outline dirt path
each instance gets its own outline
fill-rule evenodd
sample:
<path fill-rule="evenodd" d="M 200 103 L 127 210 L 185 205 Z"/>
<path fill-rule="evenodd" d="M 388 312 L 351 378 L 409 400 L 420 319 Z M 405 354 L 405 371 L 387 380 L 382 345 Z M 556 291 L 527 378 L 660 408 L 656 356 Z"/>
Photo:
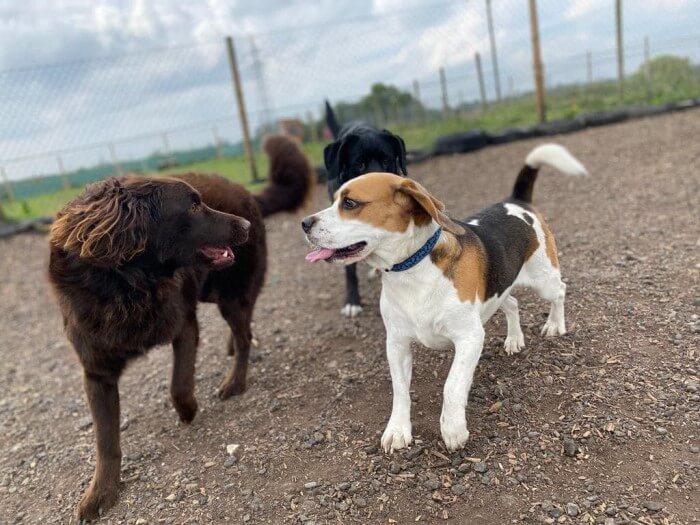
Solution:
<path fill-rule="evenodd" d="M 379 283 L 362 279 L 365 313 L 355 320 L 341 318 L 342 270 L 328 265 L 308 265 L 297 216 L 277 217 L 269 221 L 270 267 L 267 285 L 256 310 L 254 331 L 257 341 L 247 394 L 223 403 L 213 394 L 226 367 L 224 323 L 210 305 L 200 306 L 202 334 L 196 381 L 200 412 L 190 428 L 180 425 L 168 399 L 171 350 L 158 348 L 129 368 L 121 381 L 122 407 L 123 489 L 120 503 L 103 518 L 104 523 L 362 523 L 446 523 L 501 525 L 509 523 L 697 523 L 700 519 L 700 288 L 700 147 L 700 110 L 591 130 L 559 138 L 587 165 L 592 177 L 574 180 L 548 173 L 539 179 L 534 198 L 557 234 L 567 291 L 568 335 L 548 341 L 538 335 L 547 307 L 528 292 L 517 293 L 528 348 L 512 358 L 501 352 L 506 322 L 499 313 L 488 325 L 485 351 L 478 368 L 467 412 L 471 438 L 464 452 L 449 455 L 442 446 L 439 431 L 441 389 L 452 355 L 416 347 L 413 393 L 414 446 L 390 457 L 378 451 L 379 437 L 390 412 L 390 380 L 384 356 L 384 332 L 378 310 Z M 90 477 L 94 460 L 92 429 L 83 397 L 80 370 L 65 340 L 45 282 L 46 242 L 40 235 L 24 235 L 0 242 L 0 523 L 66 523 Z M 451 213 L 459 217 L 507 194 L 526 153 L 540 141 L 529 141 L 411 166 L 412 174 L 446 202 Z M 227 444 L 241 444 L 244 451 L 238 463 L 227 457 Z M 326 204 L 320 190 L 316 207 Z"/>

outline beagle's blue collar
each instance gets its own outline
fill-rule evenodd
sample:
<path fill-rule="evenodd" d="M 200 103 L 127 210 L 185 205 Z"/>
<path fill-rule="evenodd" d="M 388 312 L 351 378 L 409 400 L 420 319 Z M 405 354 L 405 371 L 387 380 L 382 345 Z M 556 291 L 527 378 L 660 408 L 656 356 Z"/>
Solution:
<path fill-rule="evenodd" d="M 435 232 L 418 251 L 403 261 L 393 265 L 393 266 L 385 271 L 398 272 L 407 270 L 415 266 L 425 258 L 432 250 L 436 244 L 442 232 L 442 228 L 439 227 Z"/>

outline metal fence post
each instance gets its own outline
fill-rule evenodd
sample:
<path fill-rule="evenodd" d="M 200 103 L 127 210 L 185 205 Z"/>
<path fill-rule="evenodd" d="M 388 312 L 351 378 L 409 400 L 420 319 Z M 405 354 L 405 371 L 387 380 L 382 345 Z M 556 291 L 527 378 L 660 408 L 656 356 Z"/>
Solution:
<path fill-rule="evenodd" d="M 622 28 L 622 0 L 616 0 L 615 5 L 616 38 L 617 50 L 617 61 L 618 83 L 618 95 L 619 103 L 622 104 L 624 96 L 624 48 Z"/>
<path fill-rule="evenodd" d="M 248 162 L 252 181 L 254 183 L 259 181 L 252 143 L 250 137 L 244 99 L 237 62 L 234 46 L 233 38 L 229 36 L 226 39 L 226 44 L 230 69 L 238 108 L 239 118 L 243 138 L 245 154 Z"/>
<path fill-rule="evenodd" d="M 591 51 L 587 51 L 586 56 L 587 81 L 587 83 L 589 87 L 592 85 L 593 81 L 592 59 L 592 55 Z"/>
<path fill-rule="evenodd" d="M 115 148 L 113 143 L 109 142 L 108 147 L 109 151 L 112 162 L 119 176 L 123 175 L 123 171 L 117 157 Z"/>
<path fill-rule="evenodd" d="M 531 31 L 531 38 L 533 58 L 533 65 L 535 81 L 536 95 L 536 102 L 539 122 L 544 122 L 546 119 L 545 98 L 544 87 L 543 68 L 541 58 L 539 35 L 537 12 L 536 0 L 529 0 L 530 27 Z"/>
<path fill-rule="evenodd" d="M 493 23 L 491 4 L 491 0 L 486 0 L 486 4 L 487 20 L 490 42 L 491 55 L 494 72 L 494 82 L 496 93 L 497 101 L 501 103 L 501 96 L 500 79 L 497 55 L 496 44 Z"/>
<path fill-rule="evenodd" d="M 6 172 L 4 167 L 0 167 L 0 175 L 3 181 L 5 191 L 8 201 L 13 202 L 15 199 L 15 195 L 13 189 Z"/>
<path fill-rule="evenodd" d="M 477 51 L 475 54 L 475 59 L 478 81 L 480 95 L 482 107 L 484 111 L 487 107 L 487 101 L 485 91 L 485 89 L 480 55 Z"/>
<path fill-rule="evenodd" d="M 440 66 L 439 71 L 439 75 L 441 87 L 442 99 L 442 106 L 443 118 L 448 118 L 450 111 L 448 95 L 447 90 L 446 80 L 444 68 Z"/>
<path fill-rule="evenodd" d="M 62 157 L 60 154 L 57 154 L 56 159 L 60 174 L 62 183 L 63 189 L 66 190 L 70 188 L 70 182 L 66 171 L 64 165 Z"/>

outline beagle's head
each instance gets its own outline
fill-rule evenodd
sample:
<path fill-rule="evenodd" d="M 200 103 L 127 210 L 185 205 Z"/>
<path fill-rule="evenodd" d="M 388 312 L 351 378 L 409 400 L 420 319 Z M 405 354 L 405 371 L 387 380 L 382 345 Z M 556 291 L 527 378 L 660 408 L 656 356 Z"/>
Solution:
<path fill-rule="evenodd" d="M 375 253 L 386 261 L 394 254 L 400 257 L 403 250 L 418 229 L 430 226 L 434 221 L 448 231 L 459 234 L 464 232 L 463 228 L 454 222 L 444 213 L 446 207 L 418 183 L 410 179 L 388 173 L 370 173 L 348 181 L 335 193 L 333 204 L 324 210 L 304 218 L 302 224 L 307 240 L 316 247 L 305 259 L 312 262 L 322 260 L 349 265 L 364 259 Z"/>

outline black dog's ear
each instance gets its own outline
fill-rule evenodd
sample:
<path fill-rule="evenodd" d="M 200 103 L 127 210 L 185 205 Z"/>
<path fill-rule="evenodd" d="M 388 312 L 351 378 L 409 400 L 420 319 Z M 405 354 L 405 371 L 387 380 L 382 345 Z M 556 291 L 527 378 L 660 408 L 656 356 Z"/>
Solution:
<path fill-rule="evenodd" d="M 385 129 L 384 128 L 383 133 L 392 147 L 397 166 L 403 175 L 407 177 L 406 158 L 406 150 L 404 141 L 400 136 L 396 135 Z"/>
<path fill-rule="evenodd" d="M 338 152 L 341 144 L 340 140 L 327 145 L 324 149 L 324 161 L 326 169 L 332 173 L 337 163 Z"/>
<path fill-rule="evenodd" d="M 324 161 L 329 174 L 329 178 L 338 178 L 342 179 L 342 177 L 347 168 L 347 154 L 348 150 L 359 138 L 353 134 L 349 134 L 341 139 L 324 147 Z"/>

